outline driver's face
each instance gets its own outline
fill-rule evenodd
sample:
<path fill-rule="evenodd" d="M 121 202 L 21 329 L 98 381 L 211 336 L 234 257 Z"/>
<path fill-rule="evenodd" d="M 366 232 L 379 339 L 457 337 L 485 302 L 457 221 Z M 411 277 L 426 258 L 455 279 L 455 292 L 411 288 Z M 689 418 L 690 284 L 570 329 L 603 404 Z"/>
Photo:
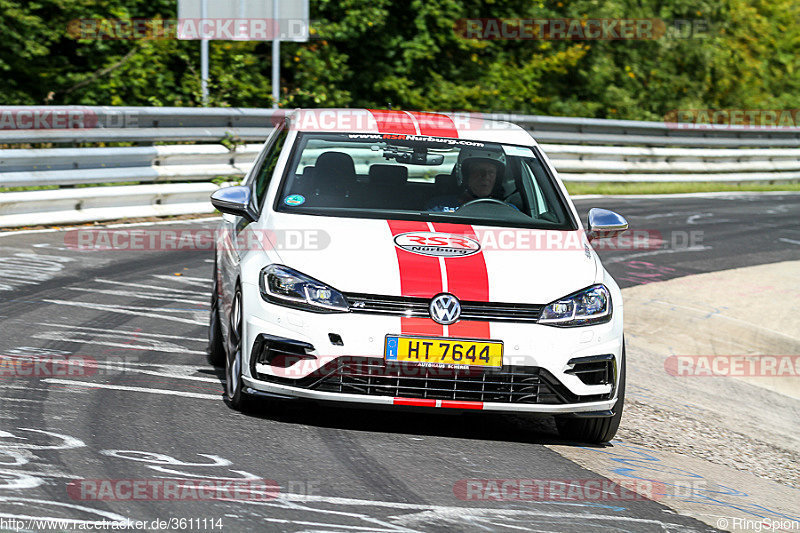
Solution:
<path fill-rule="evenodd" d="M 470 191 L 477 197 L 488 197 L 491 193 L 494 187 L 496 179 L 496 167 L 492 163 L 486 162 L 480 162 L 470 165 L 467 180 L 467 184 Z"/>

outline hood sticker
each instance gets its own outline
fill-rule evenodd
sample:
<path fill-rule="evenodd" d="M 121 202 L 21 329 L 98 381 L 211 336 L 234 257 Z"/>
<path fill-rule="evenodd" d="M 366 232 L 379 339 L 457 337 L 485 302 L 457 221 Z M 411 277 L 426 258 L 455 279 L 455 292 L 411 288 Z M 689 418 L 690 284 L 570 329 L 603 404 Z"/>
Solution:
<path fill-rule="evenodd" d="M 304 196 L 299 194 L 288 195 L 284 200 L 284 203 L 289 206 L 298 206 L 303 204 L 306 200 Z"/>
<path fill-rule="evenodd" d="M 409 232 L 396 235 L 394 239 L 395 246 L 406 251 L 420 255 L 451 258 L 468 256 L 478 253 L 481 249 L 480 243 L 475 239 L 462 235 L 434 232 Z"/>

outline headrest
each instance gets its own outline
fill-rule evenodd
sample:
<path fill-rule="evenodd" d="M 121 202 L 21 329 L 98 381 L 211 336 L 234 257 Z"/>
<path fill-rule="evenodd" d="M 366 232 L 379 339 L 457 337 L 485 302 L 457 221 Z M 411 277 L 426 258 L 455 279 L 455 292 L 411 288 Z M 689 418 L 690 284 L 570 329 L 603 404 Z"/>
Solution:
<path fill-rule="evenodd" d="M 369 176 L 371 185 L 377 183 L 393 186 L 402 186 L 407 182 L 408 176 L 408 171 L 407 167 L 398 165 L 374 164 L 369 167 Z"/>
<path fill-rule="evenodd" d="M 331 192 L 346 191 L 356 179 L 355 168 L 352 157 L 346 153 L 331 151 L 322 154 L 317 158 L 312 175 L 314 186 L 320 189 L 320 192 Z"/>

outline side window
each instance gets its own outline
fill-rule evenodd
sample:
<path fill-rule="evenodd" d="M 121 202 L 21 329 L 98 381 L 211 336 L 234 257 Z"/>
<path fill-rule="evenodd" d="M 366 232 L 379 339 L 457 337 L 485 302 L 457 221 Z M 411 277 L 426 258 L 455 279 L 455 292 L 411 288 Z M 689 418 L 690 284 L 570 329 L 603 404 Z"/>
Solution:
<path fill-rule="evenodd" d="M 282 149 L 289 131 L 289 127 L 284 127 L 278 134 L 261 163 L 261 166 L 255 174 L 253 182 L 253 188 L 257 206 L 261 206 Z"/>
<path fill-rule="evenodd" d="M 531 216 L 536 217 L 547 211 L 545 204 L 544 196 L 537 178 L 538 178 L 530 167 L 530 162 L 526 160 L 522 163 L 523 174 L 525 177 L 525 183 L 530 186 L 530 191 L 527 191 L 530 199 L 531 211 L 532 211 Z"/>

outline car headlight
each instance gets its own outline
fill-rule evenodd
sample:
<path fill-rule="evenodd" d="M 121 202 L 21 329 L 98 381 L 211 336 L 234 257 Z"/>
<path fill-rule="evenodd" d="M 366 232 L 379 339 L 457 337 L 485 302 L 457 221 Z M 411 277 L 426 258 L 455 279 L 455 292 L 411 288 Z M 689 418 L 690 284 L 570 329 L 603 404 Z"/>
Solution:
<path fill-rule="evenodd" d="M 338 291 L 310 277 L 285 266 L 273 264 L 262 269 L 260 279 L 260 288 L 262 297 L 268 301 L 281 305 L 319 312 L 349 312 L 349 306 L 344 296 Z"/>
<path fill-rule="evenodd" d="M 557 326 L 581 326 L 608 322 L 611 318 L 611 299 L 607 288 L 602 285 L 595 285 L 545 306 L 540 316 L 539 323 Z"/>

